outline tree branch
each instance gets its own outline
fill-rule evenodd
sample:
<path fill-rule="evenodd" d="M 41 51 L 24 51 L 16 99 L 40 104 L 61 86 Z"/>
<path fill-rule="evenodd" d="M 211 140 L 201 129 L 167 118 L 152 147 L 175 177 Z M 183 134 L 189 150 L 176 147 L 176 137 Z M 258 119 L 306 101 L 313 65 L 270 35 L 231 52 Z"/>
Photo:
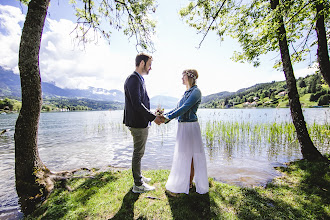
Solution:
<path fill-rule="evenodd" d="M 312 3 L 310 2 L 308 2 L 308 3 L 304 5 L 301 9 L 292 16 L 286 23 L 287 24 L 298 14 L 306 7 L 310 4 Z"/>
<path fill-rule="evenodd" d="M 191 12 L 200 5 L 205 2 L 209 0 L 205 0 L 203 1 L 198 1 L 196 4 L 190 11 Z"/>
<path fill-rule="evenodd" d="M 129 24 L 129 26 L 132 32 L 133 33 L 134 33 L 137 43 L 137 45 L 139 44 L 138 35 L 140 35 L 139 31 L 138 33 L 137 31 L 134 27 L 134 23 L 135 17 L 131 14 L 129 9 L 126 3 L 124 2 L 120 2 L 122 1 L 115 0 L 114 2 L 121 4 L 124 6 L 128 14 L 129 19 L 131 20 L 131 24 Z M 128 2 L 131 4 L 132 4 L 129 0 Z M 134 34 L 130 35 L 132 36 Z"/>
<path fill-rule="evenodd" d="M 212 26 L 212 25 L 215 21 L 219 14 L 221 10 L 224 5 L 224 4 L 226 1 L 227 0 L 223 0 L 222 4 L 216 13 L 214 17 L 213 15 L 213 19 L 206 32 L 203 37 L 203 38 L 199 44 L 198 49 L 200 49 L 201 45 L 205 39 L 208 33 Z"/>
<path fill-rule="evenodd" d="M 301 48 L 302 46 L 302 49 L 298 51 L 302 51 L 306 48 L 304 47 L 308 47 L 307 42 L 312 31 L 313 29 L 314 31 L 314 23 L 309 30 L 306 37 L 305 36 L 305 40 L 299 45 L 298 46 L 298 50 L 300 46 Z M 294 47 L 293 48 L 293 44 L 292 47 L 294 50 L 295 51 L 292 55 L 298 54 L 298 53 Z M 298 59 L 297 56 L 293 62 L 297 60 Z"/>

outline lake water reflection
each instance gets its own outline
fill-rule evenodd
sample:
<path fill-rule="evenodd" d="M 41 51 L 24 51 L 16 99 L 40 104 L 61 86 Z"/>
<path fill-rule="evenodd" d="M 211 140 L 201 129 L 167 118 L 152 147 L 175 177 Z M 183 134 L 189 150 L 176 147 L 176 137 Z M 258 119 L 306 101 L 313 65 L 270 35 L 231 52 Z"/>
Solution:
<path fill-rule="evenodd" d="M 129 168 L 131 163 L 132 145 L 132 138 L 128 130 L 122 123 L 122 111 L 95 111 L 91 112 L 64 112 L 42 113 L 40 119 L 39 138 L 38 143 L 40 157 L 47 167 L 54 171 L 67 170 L 82 167 L 104 168 L 111 166 Z M 246 186 L 265 184 L 278 175 L 273 166 L 280 166 L 287 162 L 301 158 L 299 146 L 294 143 L 284 146 L 275 145 L 271 146 L 265 143 L 255 145 L 250 142 L 238 141 L 236 145 L 226 144 L 219 144 L 207 148 L 205 135 L 204 139 L 208 168 L 208 176 L 223 182 Z M 0 217 L 16 219 L 20 216 L 15 188 L 14 165 L 14 126 L 18 114 L 0 115 L 0 130 L 11 129 L 0 137 L 0 155 L 1 159 L 0 166 Z M 256 123 L 281 122 L 291 122 L 290 109 L 199 109 L 198 114 L 201 127 L 204 132 L 208 122 L 220 121 Z M 157 126 L 154 123 L 151 127 L 145 153 L 142 162 L 143 169 L 170 169 L 174 147 L 177 122 L 173 121 L 166 125 Z M 305 120 L 309 124 L 315 123 L 319 124 L 330 123 L 330 109 L 304 109 Z M 323 146 L 322 151 L 329 152 L 329 148 Z"/>

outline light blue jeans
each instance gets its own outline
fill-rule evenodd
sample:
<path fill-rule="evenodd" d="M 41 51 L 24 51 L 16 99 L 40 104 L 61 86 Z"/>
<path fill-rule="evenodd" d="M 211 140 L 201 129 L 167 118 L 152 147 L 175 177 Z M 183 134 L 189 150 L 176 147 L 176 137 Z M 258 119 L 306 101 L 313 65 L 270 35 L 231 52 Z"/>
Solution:
<path fill-rule="evenodd" d="M 132 159 L 132 171 L 134 180 L 134 184 L 137 186 L 141 186 L 142 184 L 141 164 L 141 160 L 143 156 L 145 151 L 145 147 L 147 140 L 149 127 L 145 127 L 147 128 L 129 128 L 133 137 L 134 147 Z"/>

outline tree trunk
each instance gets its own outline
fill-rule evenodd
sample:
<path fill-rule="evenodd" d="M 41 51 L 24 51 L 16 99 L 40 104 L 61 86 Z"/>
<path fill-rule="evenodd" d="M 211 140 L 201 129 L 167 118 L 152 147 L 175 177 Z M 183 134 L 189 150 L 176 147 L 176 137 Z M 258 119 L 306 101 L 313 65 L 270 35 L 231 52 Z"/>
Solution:
<path fill-rule="evenodd" d="M 325 28 L 324 19 L 324 4 L 322 3 L 318 0 L 316 0 L 317 19 L 316 24 L 316 29 L 318 40 L 318 47 L 317 52 L 319 67 L 321 73 L 324 79 L 329 86 L 330 86 L 330 63 L 329 58 L 327 41 Z"/>
<path fill-rule="evenodd" d="M 47 183 L 44 182 L 44 176 L 48 175 L 49 171 L 39 158 L 37 140 L 39 120 L 42 101 L 41 83 L 39 65 L 39 53 L 41 38 L 48 7 L 50 0 L 31 0 L 28 6 L 28 10 L 22 33 L 19 52 L 19 65 L 22 96 L 22 106 L 15 127 L 15 165 L 16 189 L 19 197 L 23 212 L 27 214 L 33 210 L 33 205 L 41 199 L 46 196 Z"/>
<path fill-rule="evenodd" d="M 284 73 L 285 74 L 288 92 L 289 102 L 292 119 L 296 130 L 298 140 L 300 144 L 303 158 L 311 161 L 313 160 L 324 159 L 320 152 L 316 148 L 310 138 L 306 125 L 302 111 L 298 93 L 296 85 L 296 80 L 294 74 L 289 52 L 287 41 L 285 28 L 282 15 L 278 11 L 276 14 L 274 24 L 278 24 L 280 25 L 277 30 L 278 37 L 280 50 Z M 275 10 L 279 4 L 279 0 L 271 0 L 271 6 L 272 10 Z"/>

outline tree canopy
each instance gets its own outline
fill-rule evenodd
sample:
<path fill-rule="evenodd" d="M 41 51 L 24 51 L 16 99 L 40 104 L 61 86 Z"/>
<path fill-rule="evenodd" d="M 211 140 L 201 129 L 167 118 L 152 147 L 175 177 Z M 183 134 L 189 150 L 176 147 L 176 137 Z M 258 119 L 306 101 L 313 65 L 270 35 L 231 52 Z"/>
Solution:
<path fill-rule="evenodd" d="M 276 31 L 280 24 L 273 22 L 276 15 L 280 13 L 284 20 L 287 34 L 287 41 L 290 46 L 292 62 L 299 62 L 310 58 L 310 65 L 313 61 L 310 54 L 317 42 L 316 34 L 314 30 L 316 21 L 318 17 L 315 7 L 318 2 L 325 6 L 322 12 L 325 18 L 325 25 L 328 31 L 330 26 L 330 21 L 329 17 L 330 11 L 329 1 L 325 0 L 302 0 L 298 1 L 292 0 L 282 0 L 276 10 L 272 10 L 270 6 L 270 1 L 258 0 L 243 1 L 227 0 L 199 0 L 188 3 L 190 4 L 180 10 L 180 14 L 190 26 L 196 29 L 198 33 L 203 34 L 203 41 L 209 31 L 215 31 L 222 41 L 225 35 L 236 38 L 240 44 L 242 48 L 241 52 L 236 51 L 233 56 L 234 61 L 254 63 L 252 64 L 256 67 L 260 65 L 260 55 L 273 51 L 279 52 L 278 41 L 276 35 Z M 275 67 L 279 67 L 280 62 L 280 58 L 276 62 Z"/>
<path fill-rule="evenodd" d="M 76 12 L 75 14 L 77 18 L 76 27 L 73 31 L 80 42 L 85 42 L 97 40 L 100 35 L 107 39 L 110 44 L 111 40 L 111 36 L 114 30 L 122 31 L 129 38 L 134 37 L 136 42 L 136 51 L 146 51 L 153 52 L 155 49 L 152 41 L 152 37 L 155 32 L 156 23 L 151 16 L 156 10 L 156 5 L 155 0 L 102 0 L 98 1 L 88 0 L 68 0 L 69 3 L 72 4 Z M 20 0 L 23 4 L 27 4 L 32 0 Z M 91 38 L 90 32 L 94 33 Z"/>

